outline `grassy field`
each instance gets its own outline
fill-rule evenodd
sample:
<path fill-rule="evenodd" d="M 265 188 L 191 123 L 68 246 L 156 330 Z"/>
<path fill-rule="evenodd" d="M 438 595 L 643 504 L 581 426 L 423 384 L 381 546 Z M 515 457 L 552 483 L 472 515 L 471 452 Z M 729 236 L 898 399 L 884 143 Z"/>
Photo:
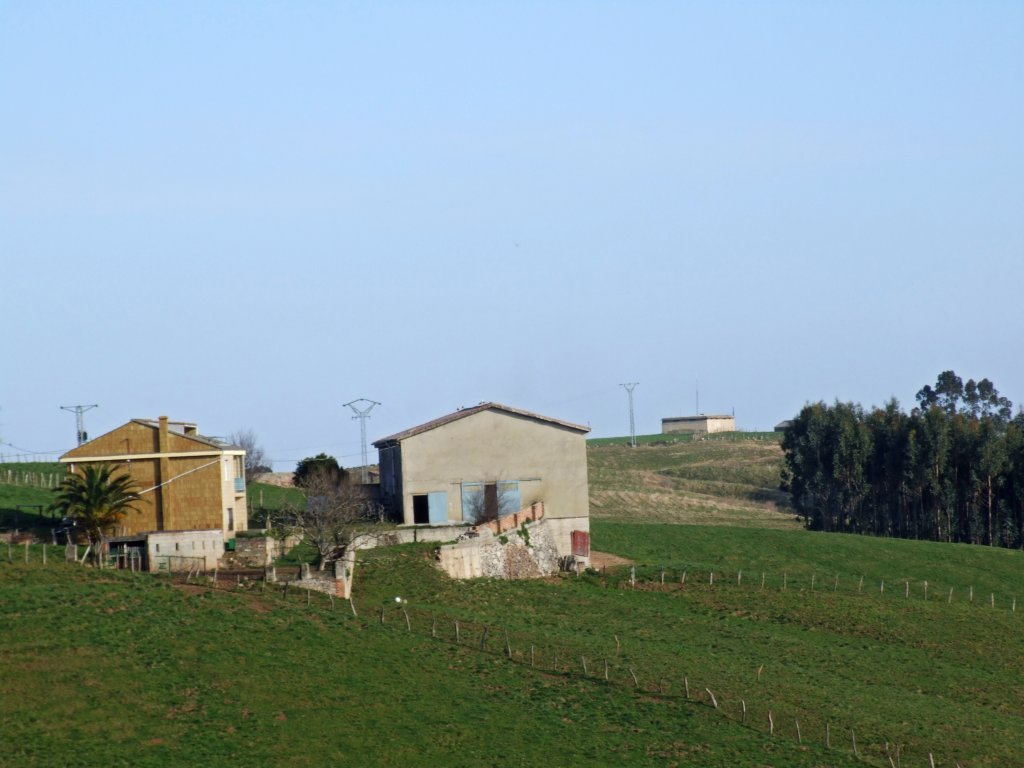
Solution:
<path fill-rule="evenodd" d="M 140 765 L 197 760 L 226 765 L 241 751 L 256 765 L 309 765 L 324 759 L 345 764 L 553 764 L 632 765 L 885 765 L 885 744 L 901 752 L 903 765 L 926 765 L 931 752 L 939 765 L 1004 766 L 1016 763 L 1017 736 L 1024 728 L 1023 612 L 1010 610 L 1012 594 L 1022 588 L 1023 554 L 959 546 L 946 558 L 931 544 L 827 535 L 597 521 L 594 533 L 615 550 L 637 558 L 638 584 L 630 585 L 628 569 L 523 583 L 449 581 L 432 568 L 429 547 L 403 547 L 368 553 L 359 566 L 355 618 L 340 600 L 333 611 L 326 598 L 244 590 L 230 593 L 53 563 L 42 567 L 37 546 L 30 565 L 0 563 L 0 654 L 5 672 L 0 678 L 0 765 Z M 852 756 L 851 728 L 858 741 L 859 761 Z M 406 599 L 406 614 L 393 602 L 396 594 Z M 823 748 L 827 724 L 833 748 Z M 770 710 L 776 734 L 768 736 Z"/>
<path fill-rule="evenodd" d="M 685 436 L 674 442 L 665 442 L 664 435 L 647 436 L 662 440 L 641 442 L 634 449 L 623 441 L 591 444 L 588 451 L 591 514 L 593 518 L 654 522 L 756 527 L 794 530 L 800 528 L 790 508 L 787 496 L 778 490 L 782 456 L 777 436 L 772 433 L 763 434 L 732 433 L 711 439 L 694 441 Z"/>
<path fill-rule="evenodd" d="M 214 589 L 54 563 L 43 566 L 38 544 L 26 566 L 22 549 L 0 553 L 0 744 L 0 765 L 168 765 L 202 760 L 206 765 L 393 765 L 536 765 L 818 766 L 889 765 L 889 757 L 905 766 L 978 766 L 1021 766 L 1017 742 L 1024 726 L 1024 601 L 1024 552 L 803 531 L 776 492 L 779 454 L 775 440 L 708 441 L 627 447 L 613 444 L 589 448 L 594 547 L 632 559 L 636 565 L 530 582 L 451 581 L 434 569 L 429 545 L 382 549 L 360 555 L 352 614 L 348 604 L 255 588 Z"/>
<path fill-rule="evenodd" d="M 569 656 L 555 672 L 548 654 L 531 667 L 520 644 L 508 660 L 497 627 L 481 652 L 480 625 L 467 615 L 459 645 L 447 623 L 433 638 L 427 604 L 410 598 L 410 632 L 395 607 L 381 624 L 378 613 L 398 584 L 422 594 L 467 592 L 446 606 L 449 612 L 510 617 L 521 598 L 500 584 L 453 585 L 440 579 L 416 547 L 371 559 L 365 568 L 358 620 L 342 604 L 334 612 L 322 597 L 307 607 L 303 598 L 172 587 L 150 578 L 98 572 L 64 564 L 0 565 L 0 653 L 4 671 L 0 678 L 0 765 L 160 766 L 185 764 L 278 766 L 349 765 L 771 765 L 804 766 L 857 764 L 846 750 L 831 750 L 741 724 L 704 703 L 686 700 L 675 687 L 661 694 L 649 679 L 636 688 L 622 677 L 621 660 L 607 683 L 594 669 L 586 677 Z M 550 606 L 609 592 L 587 581 L 529 585 L 528 600 L 550 616 Z M 570 621 L 546 638 L 544 628 L 525 618 L 511 628 L 517 639 L 535 634 L 542 649 L 557 641 L 576 644 Z"/>

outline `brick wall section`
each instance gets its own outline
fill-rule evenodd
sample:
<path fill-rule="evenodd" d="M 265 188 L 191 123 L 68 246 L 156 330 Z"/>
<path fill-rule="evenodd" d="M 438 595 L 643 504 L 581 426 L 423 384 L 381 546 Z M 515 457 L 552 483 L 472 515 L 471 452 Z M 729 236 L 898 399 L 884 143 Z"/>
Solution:
<path fill-rule="evenodd" d="M 538 521 L 544 517 L 544 506 L 543 502 L 537 502 L 528 507 L 523 509 L 511 515 L 508 515 L 486 524 L 478 525 L 477 528 L 488 528 L 496 536 L 513 529 L 519 528 L 523 522 L 534 522 Z"/>

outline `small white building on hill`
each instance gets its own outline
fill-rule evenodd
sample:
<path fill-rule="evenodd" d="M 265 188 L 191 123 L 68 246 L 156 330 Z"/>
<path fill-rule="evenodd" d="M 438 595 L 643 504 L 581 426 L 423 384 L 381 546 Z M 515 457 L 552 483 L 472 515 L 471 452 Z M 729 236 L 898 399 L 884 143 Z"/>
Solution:
<path fill-rule="evenodd" d="M 708 434 L 722 432 L 730 432 L 736 430 L 734 417 L 727 415 L 702 415 L 662 418 L 662 434 L 685 433 L 704 433 Z"/>

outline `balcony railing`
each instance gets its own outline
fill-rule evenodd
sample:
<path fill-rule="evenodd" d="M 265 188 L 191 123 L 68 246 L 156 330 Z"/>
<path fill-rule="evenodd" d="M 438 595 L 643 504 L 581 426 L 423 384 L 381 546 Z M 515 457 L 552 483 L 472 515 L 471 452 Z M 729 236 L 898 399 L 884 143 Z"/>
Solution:
<path fill-rule="evenodd" d="M 244 477 L 234 478 L 234 491 L 237 493 L 241 493 L 245 491 L 245 481 Z"/>

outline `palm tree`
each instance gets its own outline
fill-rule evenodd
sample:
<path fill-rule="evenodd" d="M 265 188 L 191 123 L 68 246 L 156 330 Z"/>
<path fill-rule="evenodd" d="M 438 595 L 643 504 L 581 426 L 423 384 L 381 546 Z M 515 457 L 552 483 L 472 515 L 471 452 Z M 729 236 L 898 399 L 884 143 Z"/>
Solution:
<path fill-rule="evenodd" d="M 141 498 L 128 474 L 113 475 L 117 467 L 107 464 L 85 465 L 81 474 L 71 473 L 54 491 L 57 496 L 49 508 L 76 521 L 86 533 L 90 546 L 104 540 L 105 532 L 115 525 L 130 511 L 136 510 L 135 505 Z"/>

